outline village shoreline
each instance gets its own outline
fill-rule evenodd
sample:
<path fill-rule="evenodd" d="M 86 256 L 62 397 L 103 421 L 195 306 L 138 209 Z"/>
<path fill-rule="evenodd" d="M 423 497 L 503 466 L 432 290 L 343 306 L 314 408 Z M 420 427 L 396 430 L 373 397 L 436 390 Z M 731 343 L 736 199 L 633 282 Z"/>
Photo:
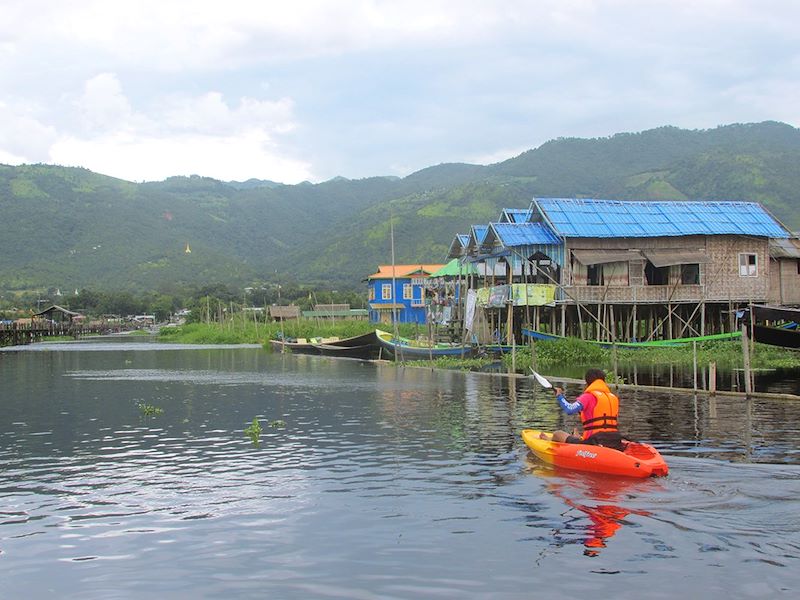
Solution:
<path fill-rule="evenodd" d="M 230 322 L 226 323 L 211 322 L 190 324 L 161 330 L 158 335 L 160 341 L 193 344 L 221 344 L 258 343 L 268 351 L 273 351 L 268 341 L 281 334 L 281 325 L 277 323 Z M 379 364 L 414 369 L 462 370 L 482 375 L 528 378 L 527 373 L 532 365 L 530 347 L 520 346 L 514 356 L 508 354 L 501 358 L 490 357 L 470 359 L 448 358 L 405 362 L 383 359 L 373 361 Z M 592 366 L 600 365 L 612 373 L 612 351 L 599 349 L 579 340 L 536 342 L 535 351 L 537 368 L 555 381 L 580 385 L 583 380 L 557 374 L 561 364 Z M 638 365 L 644 367 L 656 364 L 692 365 L 693 353 L 685 348 L 654 348 L 646 350 L 620 351 L 616 355 L 619 367 Z M 338 335 L 345 337 L 371 331 L 375 326 L 365 322 L 340 322 L 323 328 L 312 322 L 306 322 L 284 323 L 283 336 L 290 336 L 303 333 L 300 337 L 313 337 L 315 332 L 320 335 Z M 792 350 L 755 344 L 754 367 L 762 369 L 787 368 L 800 368 L 800 352 Z M 659 386 L 635 384 L 618 380 L 610 383 L 620 389 L 720 397 L 743 398 L 748 397 L 744 392 Z M 727 365 L 741 350 L 740 342 L 717 342 L 702 345 L 702 361 L 707 363 L 710 358 L 715 358 Z M 752 391 L 750 395 L 758 398 L 800 400 L 800 396 Z M 505 373 L 481 371 L 499 362 L 507 369 Z M 413 328 L 405 325 L 406 333 L 413 332 Z M 579 361 L 577 357 L 584 357 L 586 361 Z"/>

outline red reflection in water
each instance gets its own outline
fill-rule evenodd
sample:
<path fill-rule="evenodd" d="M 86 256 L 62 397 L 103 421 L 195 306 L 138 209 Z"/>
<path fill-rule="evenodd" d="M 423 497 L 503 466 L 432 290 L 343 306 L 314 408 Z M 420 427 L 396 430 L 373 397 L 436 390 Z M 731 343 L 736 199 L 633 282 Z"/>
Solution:
<path fill-rule="evenodd" d="M 588 516 L 589 522 L 585 527 L 586 536 L 583 541 L 585 556 L 597 556 L 602 548 L 606 547 L 607 540 L 613 537 L 626 523 L 625 518 L 632 514 L 649 517 L 652 513 L 644 510 L 624 507 L 625 498 L 634 495 L 639 491 L 652 490 L 652 485 L 660 485 L 651 479 L 636 479 L 596 474 L 558 470 L 537 465 L 533 470 L 535 474 L 548 480 L 546 486 L 547 491 L 565 503 L 569 508 L 577 510 Z"/>

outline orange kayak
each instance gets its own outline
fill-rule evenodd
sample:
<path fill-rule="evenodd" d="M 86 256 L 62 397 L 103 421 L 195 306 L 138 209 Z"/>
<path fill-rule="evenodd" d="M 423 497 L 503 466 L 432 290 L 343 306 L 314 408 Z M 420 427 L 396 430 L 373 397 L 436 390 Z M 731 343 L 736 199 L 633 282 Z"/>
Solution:
<path fill-rule="evenodd" d="M 667 476 L 668 466 L 657 450 L 649 444 L 630 441 L 623 452 L 610 448 L 586 444 L 572 444 L 552 442 L 550 433 L 527 429 L 521 432 L 522 440 L 538 458 L 549 464 L 565 468 L 584 471 L 634 477 Z"/>

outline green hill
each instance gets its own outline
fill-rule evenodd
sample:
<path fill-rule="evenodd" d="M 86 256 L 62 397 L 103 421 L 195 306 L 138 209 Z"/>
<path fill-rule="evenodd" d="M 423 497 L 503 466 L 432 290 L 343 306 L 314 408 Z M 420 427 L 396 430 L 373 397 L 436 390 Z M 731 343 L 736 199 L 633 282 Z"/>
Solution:
<path fill-rule="evenodd" d="M 789 228 L 800 229 L 799 201 L 794 190 L 800 189 L 800 130 L 782 123 L 768 122 L 690 131 L 669 127 L 596 139 L 556 139 L 507 161 L 488 166 L 447 164 L 430 167 L 403 178 L 378 177 L 356 180 L 337 178 L 318 184 L 283 185 L 268 181 L 223 182 L 203 177 L 173 177 L 161 182 L 135 184 L 80 169 L 44 165 L 0 166 L 0 211 L 6 229 L 0 239 L 0 290 L 46 287 L 138 290 L 216 282 L 243 284 L 283 277 L 345 289 L 354 287 L 380 263 L 390 262 L 390 217 L 394 218 L 396 262 L 443 262 L 453 236 L 496 218 L 503 207 L 527 207 L 533 196 L 587 197 L 633 199 L 698 199 L 759 201 Z"/>

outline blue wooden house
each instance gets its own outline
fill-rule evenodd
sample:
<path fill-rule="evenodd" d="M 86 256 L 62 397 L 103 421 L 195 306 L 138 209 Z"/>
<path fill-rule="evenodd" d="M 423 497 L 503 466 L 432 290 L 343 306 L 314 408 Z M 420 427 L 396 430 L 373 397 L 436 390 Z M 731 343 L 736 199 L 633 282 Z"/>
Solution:
<path fill-rule="evenodd" d="M 444 264 L 416 264 L 412 265 L 380 265 L 377 272 L 367 277 L 368 287 L 369 319 L 371 323 L 390 324 L 394 322 L 426 324 L 425 280 L 433 273 L 442 268 Z"/>

